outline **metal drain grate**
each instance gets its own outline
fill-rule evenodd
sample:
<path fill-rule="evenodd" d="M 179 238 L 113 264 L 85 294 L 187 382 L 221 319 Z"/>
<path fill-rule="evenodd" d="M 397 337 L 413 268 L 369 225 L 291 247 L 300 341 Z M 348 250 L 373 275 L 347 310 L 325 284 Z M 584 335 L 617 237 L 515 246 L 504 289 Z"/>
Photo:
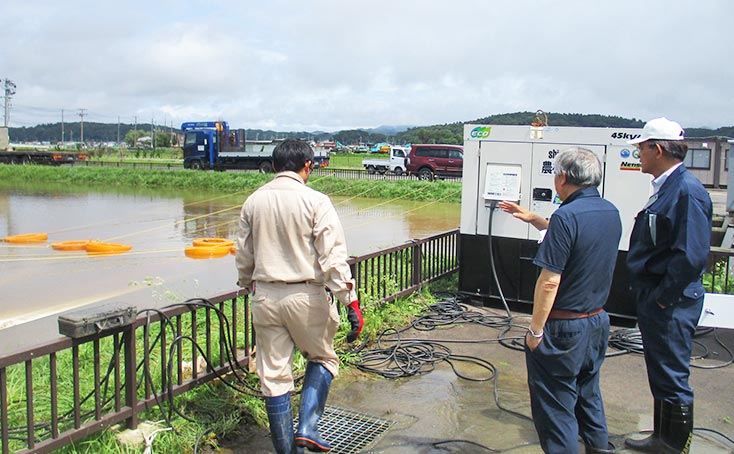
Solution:
<path fill-rule="evenodd" d="M 331 453 L 336 454 L 352 454 L 359 453 L 361 449 L 373 442 L 393 425 L 395 421 L 378 418 L 353 411 L 327 405 L 318 423 L 318 429 L 322 438 L 332 446 Z M 294 425 L 297 429 L 298 419 L 299 418 L 295 417 Z"/>

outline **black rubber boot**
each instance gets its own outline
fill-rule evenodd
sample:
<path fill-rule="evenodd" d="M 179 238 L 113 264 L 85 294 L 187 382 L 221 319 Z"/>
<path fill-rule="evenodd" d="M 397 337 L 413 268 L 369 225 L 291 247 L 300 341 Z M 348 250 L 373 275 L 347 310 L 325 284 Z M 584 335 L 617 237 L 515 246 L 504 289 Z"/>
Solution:
<path fill-rule="evenodd" d="M 654 417 L 653 432 L 650 436 L 638 440 L 629 438 L 625 439 L 624 443 L 626 447 L 640 452 L 655 453 L 659 452 L 661 448 L 661 442 L 660 438 L 663 407 L 663 401 L 655 399 L 654 404 Z"/>
<path fill-rule="evenodd" d="M 610 442 L 608 442 L 608 445 L 606 449 L 602 449 L 593 447 L 586 445 L 585 448 L 585 454 L 611 454 L 616 452 L 616 447 Z"/>
<path fill-rule="evenodd" d="M 290 392 L 283 395 L 272 397 L 265 397 L 266 409 L 268 416 L 272 442 L 276 452 L 279 454 L 296 454 L 296 448 L 293 427 Z"/>
<path fill-rule="evenodd" d="M 331 446 L 321 438 L 318 432 L 317 425 L 324 409 L 333 375 L 322 365 L 311 361 L 307 365 L 302 389 L 299 413 L 299 425 L 295 437 L 297 446 L 304 447 L 313 452 L 326 452 L 331 450 Z"/>
<path fill-rule="evenodd" d="M 664 409 L 661 436 L 662 444 L 664 449 L 661 451 L 667 454 L 689 454 L 693 435 L 693 404 L 674 404 L 664 403 Z"/>

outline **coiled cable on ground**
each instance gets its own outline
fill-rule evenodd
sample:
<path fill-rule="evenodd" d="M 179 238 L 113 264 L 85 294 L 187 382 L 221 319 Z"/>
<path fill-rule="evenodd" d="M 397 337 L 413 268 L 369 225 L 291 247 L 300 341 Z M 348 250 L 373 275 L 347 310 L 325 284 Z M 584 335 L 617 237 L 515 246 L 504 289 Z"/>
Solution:
<path fill-rule="evenodd" d="M 610 332 L 609 347 L 616 349 L 618 352 L 607 352 L 607 357 L 630 353 L 642 355 L 644 350 L 641 333 L 638 329 L 630 328 L 624 328 Z M 728 355 L 729 359 L 718 364 L 710 365 L 704 365 L 691 363 L 691 367 L 702 369 L 715 369 L 727 367 L 734 362 L 734 352 L 720 339 L 718 328 L 704 328 L 696 331 L 693 342 L 693 346 L 703 352 L 692 354 L 691 360 L 712 360 L 712 353 L 709 348 L 702 342 L 695 339 L 695 337 L 699 337 L 713 333 L 715 341 Z"/>
<path fill-rule="evenodd" d="M 472 381 L 492 381 L 494 401 L 498 408 L 526 420 L 532 420 L 528 416 L 505 407 L 500 402 L 497 384 L 498 372 L 495 366 L 489 361 L 473 356 L 454 354 L 445 343 L 480 343 L 499 342 L 500 338 L 453 340 L 404 338 L 401 334 L 413 327 L 418 331 L 429 331 L 439 327 L 463 323 L 474 323 L 488 327 L 502 329 L 504 334 L 513 327 L 512 318 L 473 311 L 457 301 L 459 297 L 455 294 L 444 294 L 448 296 L 427 308 L 427 313 L 416 319 L 407 327 L 400 330 L 392 328 L 383 331 L 376 339 L 377 348 L 367 349 L 363 346 L 354 352 L 357 358 L 350 363 L 363 372 L 376 374 L 391 379 L 425 374 L 435 369 L 436 365 L 441 362 L 446 362 L 458 377 Z M 481 377 L 473 377 L 462 374 L 457 368 L 457 363 L 469 363 L 485 370 L 487 374 Z M 519 338 L 515 336 L 504 340 Z"/>

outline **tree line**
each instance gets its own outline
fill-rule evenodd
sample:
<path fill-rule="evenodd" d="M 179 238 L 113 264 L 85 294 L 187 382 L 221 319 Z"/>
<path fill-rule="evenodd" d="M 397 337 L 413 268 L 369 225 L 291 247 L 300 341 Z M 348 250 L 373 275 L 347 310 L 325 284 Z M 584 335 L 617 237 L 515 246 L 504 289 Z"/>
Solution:
<path fill-rule="evenodd" d="M 320 131 L 314 132 L 301 131 L 281 132 L 271 130 L 245 129 L 248 140 L 269 140 L 289 138 L 298 138 L 319 141 L 337 141 L 343 144 L 391 142 L 400 144 L 411 143 L 436 143 L 463 144 L 463 121 L 440 125 L 413 127 L 391 136 L 366 129 L 346 130 L 332 133 Z M 170 133 L 180 133 L 178 129 L 144 124 L 111 124 L 91 122 L 84 122 L 84 141 L 100 143 L 109 142 L 126 141 L 132 137 L 152 136 L 156 134 L 156 146 L 161 139 L 176 146 L 175 137 Z M 622 128 L 640 128 L 645 124 L 642 120 L 595 114 L 565 113 L 547 113 L 549 126 L 613 127 Z M 45 142 L 56 143 L 61 141 L 61 122 L 25 127 L 9 127 L 10 138 L 14 142 Z M 537 120 L 535 112 L 516 112 L 486 116 L 465 123 L 509 125 L 528 125 Z M 686 137 L 708 137 L 713 136 L 734 137 L 734 125 L 715 129 L 697 128 L 686 128 Z M 81 123 L 64 123 L 64 141 L 79 142 L 81 138 Z"/>

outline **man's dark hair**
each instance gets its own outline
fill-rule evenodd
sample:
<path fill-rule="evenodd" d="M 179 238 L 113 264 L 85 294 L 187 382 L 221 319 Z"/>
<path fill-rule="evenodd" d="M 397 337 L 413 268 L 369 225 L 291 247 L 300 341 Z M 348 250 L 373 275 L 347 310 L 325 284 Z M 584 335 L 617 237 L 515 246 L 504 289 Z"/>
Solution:
<path fill-rule="evenodd" d="M 678 141 L 659 140 L 655 139 L 650 139 L 649 144 L 654 147 L 656 145 L 660 145 L 664 153 L 678 160 L 683 161 L 687 155 L 688 147 L 686 142 L 682 140 Z"/>
<path fill-rule="evenodd" d="M 273 154 L 273 167 L 276 172 L 289 171 L 297 172 L 302 169 L 307 161 L 313 161 L 314 153 L 312 149 L 308 143 L 294 139 L 287 139 L 275 147 Z"/>

